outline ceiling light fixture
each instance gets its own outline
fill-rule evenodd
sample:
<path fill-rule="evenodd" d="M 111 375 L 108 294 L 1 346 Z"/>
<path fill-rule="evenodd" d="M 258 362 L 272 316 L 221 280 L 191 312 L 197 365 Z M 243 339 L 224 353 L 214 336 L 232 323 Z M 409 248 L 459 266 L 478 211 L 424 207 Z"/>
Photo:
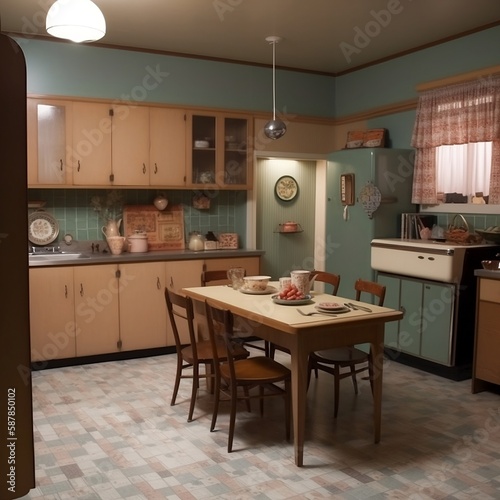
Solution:
<path fill-rule="evenodd" d="M 66 39 L 79 43 L 84 42 L 92 42 L 100 39 L 106 34 L 106 24 L 105 19 L 100 9 L 90 0 L 57 0 L 50 8 L 47 14 L 46 23 L 46 29 L 49 34 L 55 37 Z"/>
<path fill-rule="evenodd" d="M 264 128 L 264 132 L 267 137 L 274 140 L 278 139 L 283 136 L 286 132 L 287 128 L 284 122 L 276 118 L 276 88 L 275 77 L 276 73 L 275 66 L 275 56 L 276 44 L 283 40 L 277 36 L 270 36 L 266 38 L 267 42 L 273 45 L 273 119 L 267 122 Z"/>

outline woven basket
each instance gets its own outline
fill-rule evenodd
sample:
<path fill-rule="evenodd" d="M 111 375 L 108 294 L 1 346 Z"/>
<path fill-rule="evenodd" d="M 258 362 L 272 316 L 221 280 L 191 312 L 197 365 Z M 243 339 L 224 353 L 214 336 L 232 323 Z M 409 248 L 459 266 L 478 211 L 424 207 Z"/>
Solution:
<path fill-rule="evenodd" d="M 482 238 L 481 236 L 475 234 L 471 234 L 469 228 L 468 224 L 465 218 L 460 214 L 456 214 L 448 228 L 445 232 L 445 236 L 446 240 L 459 244 L 470 244 L 477 243 L 481 242 Z M 457 218 L 462 219 L 458 223 L 456 222 Z"/>

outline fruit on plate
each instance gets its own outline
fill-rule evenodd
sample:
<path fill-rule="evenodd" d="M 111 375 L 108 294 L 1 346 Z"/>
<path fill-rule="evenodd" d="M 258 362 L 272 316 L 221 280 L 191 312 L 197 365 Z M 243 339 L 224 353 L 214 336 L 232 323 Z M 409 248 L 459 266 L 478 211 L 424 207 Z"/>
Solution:
<path fill-rule="evenodd" d="M 298 289 L 296 285 L 292 284 L 286 286 L 283 290 L 279 292 L 278 297 L 279 299 L 284 300 L 301 300 L 305 298 L 304 294 L 300 291 Z"/>

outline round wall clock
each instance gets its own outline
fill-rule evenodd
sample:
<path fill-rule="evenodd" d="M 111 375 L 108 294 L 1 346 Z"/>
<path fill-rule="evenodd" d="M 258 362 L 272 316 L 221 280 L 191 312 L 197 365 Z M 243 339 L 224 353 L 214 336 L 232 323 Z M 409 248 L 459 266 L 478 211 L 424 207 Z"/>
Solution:
<path fill-rule="evenodd" d="M 275 186 L 275 193 L 281 200 L 286 201 L 290 201 L 295 198 L 298 192 L 298 185 L 296 181 L 293 177 L 286 175 L 288 176 L 283 176 L 278 179 Z"/>

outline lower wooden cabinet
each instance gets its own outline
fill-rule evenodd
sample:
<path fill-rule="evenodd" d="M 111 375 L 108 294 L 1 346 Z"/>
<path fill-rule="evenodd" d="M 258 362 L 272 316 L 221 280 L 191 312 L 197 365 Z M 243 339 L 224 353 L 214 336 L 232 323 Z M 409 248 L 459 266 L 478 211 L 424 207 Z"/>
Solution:
<path fill-rule="evenodd" d="M 164 347 L 171 343 L 167 333 L 167 318 L 164 291 L 166 281 L 165 262 L 154 262 L 152 263 L 138 263 L 120 264 L 120 348 L 125 351 L 160 347 Z"/>
<path fill-rule="evenodd" d="M 500 352 L 500 280 L 481 278 L 479 280 L 479 291 L 477 305 L 475 343 L 472 382 L 472 393 L 479 392 L 487 388 L 487 383 L 500 385 L 500 364 L 499 360 Z"/>
<path fill-rule="evenodd" d="M 41 363 L 45 361 L 174 346 L 174 339 L 167 313 L 164 295 L 165 286 L 179 293 L 184 287 L 201 286 L 201 276 L 204 266 L 214 268 L 241 266 L 247 268 L 247 274 L 259 274 L 259 257 L 244 257 L 240 258 L 149 262 L 58 267 L 30 268 L 30 310 L 32 361 Z M 181 340 L 187 343 L 189 339 L 187 325 L 180 325 Z M 197 315 L 199 321 L 203 321 L 202 315 Z"/>
<path fill-rule="evenodd" d="M 94 265 L 92 266 L 77 266 L 73 267 L 74 279 L 75 309 L 75 321 L 77 330 L 76 341 L 76 357 L 119 352 L 119 281 L 117 273 L 118 265 Z"/>
<path fill-rule="evenodd" d="M 62 359 L 76 356 L 76 332 L 73 284 L 73 267 L 63 267 L 61 268 L 33 268 L 29 270 L 30 288 L 30 313 L 31 335 L 31 362 L 39 362 L 50 359 Z"/>

